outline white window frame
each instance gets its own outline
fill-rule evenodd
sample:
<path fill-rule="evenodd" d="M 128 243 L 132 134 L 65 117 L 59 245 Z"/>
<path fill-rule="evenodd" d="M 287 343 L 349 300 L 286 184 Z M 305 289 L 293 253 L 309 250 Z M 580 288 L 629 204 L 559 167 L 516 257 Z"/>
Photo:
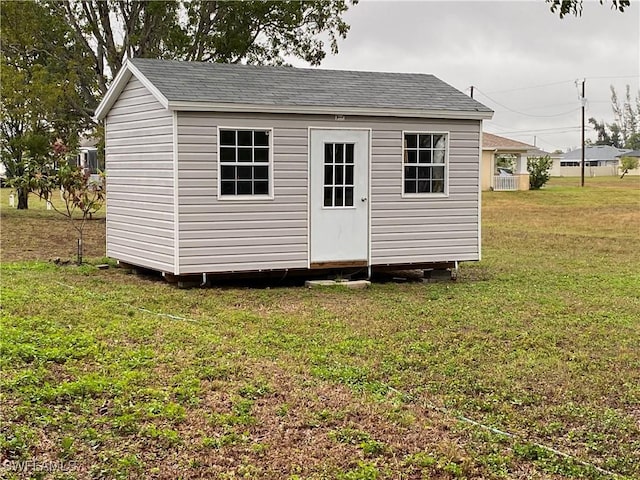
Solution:
<path fill-rule="evenodd" d="M 274 144 L 274 131 L 273 127 L 237 126 L 218 126 L 217 129 L 217 198 L 222 201 L 243 201 L 274 200 L 274 156 L 273 152 Z M 221 130 L 250 131 L 264 131 L 268 132 L 269 142 L 269 149 L 268 162 L 241 162 L 227 163 L 221 162 L 221 149 L 220 134 Z M 266 165 L 268 169 L 268 176 L 269 190 L 267 194 L 244 194 L 226 195 L 221 193 L 222 173 L 222 169 L 223 163 L 226 165 L 243 166 L 259 166 Z"/>
<path fill-rule="evenodd" d="M 324 145 L 330 143 L 334 145 L 334 150 L 336 144 L 344 144 L 342 145 L 352 144 L 354 147 L 354 156 L 352 164 L 342 164 L 345 165 L 353 165 L 353 176 L 351 185 L 341 185 L 343 188 L 348 186 L 352 188 L 354 193 L 353 201 L 353 205 L 349 206 L 344 205 L 340 206 L 324 206 L 324 196 L 323 198 L 322 209 L 335 210 L 355 209 L 357 208 L 355 196 L 355 175 L 356 171 L 355 164 L 356 166 L 355 148 L 356 144 L 353 142 L 325 142 Z M 335 168 L 333 171 L 334 176 L 333 181 L 331 187 L 335 187 Z M 327 186 L 324 182 L 324 175 L 323 178 L 323 195 L 324 193 L 324 188 Z M 343 175 L 346 181 L 346 171 Z M 335 158 L 333 163 L 330 165 L 335 166 Z M 345 199 L 343 195 L 343 204 Z M 326 166 L 326 163 L 323 165 Z"/>
<path fill-rule="evenodd" d="M 429 131 L 403 130 L 401 133 L 401 198 L 428 198 L 449 197 L 449 172 L 450 168 L 449 161 L 450 139 L 450 131 Z M 416 135 L 445 135 L 445 156 L 443 164 L 425 164 L 431 166 L 435 166 L 444 165 L 444 185 L 443 192 L 431 192 L 409 193 L 405 193 L 405 166 L 418 165 L 418 163 L 414 164 L 405 164 L 405 134 Z M 419 142 L 419 138 L 416 140 Z"/>

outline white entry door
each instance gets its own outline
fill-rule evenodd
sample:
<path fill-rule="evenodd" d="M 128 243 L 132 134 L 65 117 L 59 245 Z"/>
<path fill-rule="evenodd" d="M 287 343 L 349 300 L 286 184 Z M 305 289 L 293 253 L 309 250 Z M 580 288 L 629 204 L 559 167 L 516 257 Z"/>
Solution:
<path fill-rule="evenodd" d="M 338 130 L 310 129 L 310 263 L 312 268 L 331 267 L 363 266 L 368 264 L 369 213 L 369 130 Z"/>

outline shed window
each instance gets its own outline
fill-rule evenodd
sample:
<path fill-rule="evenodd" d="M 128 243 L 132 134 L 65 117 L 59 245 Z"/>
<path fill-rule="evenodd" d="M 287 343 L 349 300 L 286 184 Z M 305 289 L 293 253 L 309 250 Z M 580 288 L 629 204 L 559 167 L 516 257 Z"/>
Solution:
<path fill-rule="evenodd" d="M 418 194 L 445 193 L 448 156 L 447 133 L 404 133 L 403 164 L 403 193 L 409 195 Z"/>
<path fill-rule="evenodd" d="M 270 195 L 270 134 L 270 130 L 261 130 L 219 129 L 220 196 Z"/>

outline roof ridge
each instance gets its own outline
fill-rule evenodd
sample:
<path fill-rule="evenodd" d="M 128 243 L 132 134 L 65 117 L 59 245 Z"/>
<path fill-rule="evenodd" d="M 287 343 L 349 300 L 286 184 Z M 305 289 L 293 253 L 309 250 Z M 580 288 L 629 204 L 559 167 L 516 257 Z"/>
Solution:
<path fill-rule="evenodd" d="M 308 67 L 302 67 L 286 65 L 262 65 L 220 62 L 187 61 L 171 59 L 160 59 L 152 58 L 137 57 L 129 59 L 134 65 L 140 61 L 144 62 L 163 63 L 171 62 L 170 63 L 194 65 L 208 65 L 223 66 L 235 68 L 244 68 L 290 70 L 314 72 L 337 72 L 344 73 L 388 75 L 393 76 L 403 76 L 410 75 L 431 77 L 442 81 L 432 73 L 414 72 L 375 71 L 373 70 L 355 70 Z"/>

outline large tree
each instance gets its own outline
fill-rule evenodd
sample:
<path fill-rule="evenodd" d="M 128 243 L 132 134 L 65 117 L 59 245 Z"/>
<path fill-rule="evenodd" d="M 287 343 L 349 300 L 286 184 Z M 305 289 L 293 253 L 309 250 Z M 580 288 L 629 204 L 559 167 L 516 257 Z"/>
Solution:
<path fill-rule="evenodd" d="M 330 52 L 337 53 L 337 39 L 345 38 L 349 27 L 341 18 L 348 7 L 346 0 L 302 1 L 253 1 L 233 2 L 196 0 L 192 1 L 73 0 L 64 2 L 52 1 L 46 3 L 52 15 L 64 20 L 72 29 L 75 39 L 75 44 L 92 63 L 91 71 L 97 80 L 97 92 L 90 88 L 83 89 L 88 118 L 109 86 L 110 81 L 119 71 L 127 58 L 140 57 L 235 63 L 240 62 L 260 64 L 283 64 L 287 57 L 297 57 L 317 66 L 325 56 L 326 41 L 319 36 L 328 38 Z"/>
<path fill-rule="evenodd" d="M 87 125 L 80 111 L 82 103 L 77 91 L 79 83 L 75 72 L 82 69 L 82 57 L 70 41 L 69 31 L 64 23 L 49 15 L 42 5 L 32 2 L 5 2 L 0 10 L 0 20 L 2 27 L 0 38 L 2 45 L 0 56 L 0 141 L 1 159 L 5 167 L 8 179 L 13 183 L 18 195 L 18 209 L 28 209 L 28 196 L 32 175 L 49 159 L 50 147 L 56 138 L 63 138 L 72 146 L 78 135 Z"/>

